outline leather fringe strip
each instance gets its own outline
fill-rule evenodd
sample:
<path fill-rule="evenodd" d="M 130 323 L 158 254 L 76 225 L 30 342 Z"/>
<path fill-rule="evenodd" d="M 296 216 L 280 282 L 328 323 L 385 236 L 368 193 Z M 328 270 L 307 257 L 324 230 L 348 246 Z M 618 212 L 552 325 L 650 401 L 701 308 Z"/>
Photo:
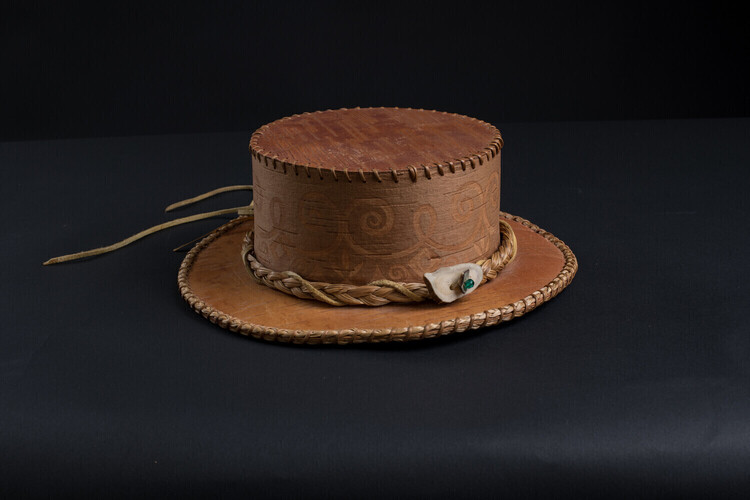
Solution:
<path fill-rule="evenodd" d="M 246 206 L 225 209 L 198 214 L 173 220 L 151 227 L 114 244 L 89 250 L 52 258 L 44 262 L 43 265 L 52 265 L 99 255 L 115 251 L 143 238 L 165 229 L 192 222 L 222 215 L 233 214 L 240 216 L 254 215 L 254 206 L 252 202 Z M 198 202 L 220 193 L 242 190 L 252 190 L 252 185 L 234 185 L 216 189 L 189 199 L 178 202 L 168 206 L 165 210 L 166 212 Z M 196 241 L 196 239 L 173 250 L 177 251 Z"/>

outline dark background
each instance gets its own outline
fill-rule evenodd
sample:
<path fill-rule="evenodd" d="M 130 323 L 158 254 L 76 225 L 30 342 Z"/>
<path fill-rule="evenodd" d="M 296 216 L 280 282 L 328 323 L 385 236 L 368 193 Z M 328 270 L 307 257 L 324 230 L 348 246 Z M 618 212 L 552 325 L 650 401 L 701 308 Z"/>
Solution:
<path fill-rule="evenodd" d="M 439 4 L 432 2 L 125 2 L 119 5 L 83 2 L 14 2 L 4 6 L 1 18 L 0 140 L 250 130 L 274 119 L 303 111 L 354 106 L 398 106 L 445 110 L 475 116 L 494 123 L 526 121 L 730 117 L 747 116 L 750 109 L 747 90 L 748 40 L 745 18 L 725 2 L 697 2 L 667 3 L 632 1 L 624 2 L 492 2 L 481 8 L 466 2 Z"/>
<path fill-rule="evenodd" d="M 0 307 L 0 497 L 122 497 L 353 498 L 748 497 L 750 487 L 750 339 L 747 316 L 750 131 L 747 92 L 748 37 L 745 18 L 719 3 L 656 5 L 644 2 L 496 3 L 481 10 L 464 3 L 296 4 L 129 3 L 123 6 L 20 2 L 2 5 L 0 103 Z M 174 216 L 161 212 L 167 204 L 222 185 L 246 184 L 250 178 L 247 148 L 250 132 L 268 121 L 302 111 L 360 105 L 391 105 L 433 108 L 476 116 L 497 125 L 504 135 L 502 209 L 531 220 L 570 244 L 581 264 L 571 287 L 537 310 L 503 326 L 402 345 L 300 348 L 254 341 L 216 327 L 191 311 L 176 291 L 176 272 L 184 255 L 169 250 L 215 228 L 222 220 L 208 220 L 162 232 L 110 255 L 53 267 L 39 265 L 49 257 L 108 244 Z M 175 216 L 247 203 L 247 193 L 231 193 L 179 212 Z"/>

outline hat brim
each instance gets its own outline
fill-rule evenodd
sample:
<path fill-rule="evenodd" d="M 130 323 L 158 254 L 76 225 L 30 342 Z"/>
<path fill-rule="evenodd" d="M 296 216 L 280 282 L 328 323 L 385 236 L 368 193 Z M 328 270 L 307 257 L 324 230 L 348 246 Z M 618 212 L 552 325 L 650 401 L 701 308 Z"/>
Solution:
<path fill-rule="evenodd" d="M 320 302 L 293 297 L 259 284 L 246 271 L 240 255 L 244 235 L 253 229 L 253 217 L 240 217 L 218 228 L 193 248 L 184 259 L 178 275 L 178 284 L 182 295 L 194 310 L 212 322 L 232 331 L 264 340 L 305 344 L 338 344 L 416 340 L 435 337 L 498 324 L 523 315 L 554 297 L 568 285 L 577 271 L 577 260 L 568 246 L 548 232 L 519 217 L 501 213 L 516 233 L 518 247 L 517 256 L 495 279 L 484 284 L 468 296 L 449 304 L 424 303 L 394 304 L 378 307 L 357 306 L 335 307 Z"/>

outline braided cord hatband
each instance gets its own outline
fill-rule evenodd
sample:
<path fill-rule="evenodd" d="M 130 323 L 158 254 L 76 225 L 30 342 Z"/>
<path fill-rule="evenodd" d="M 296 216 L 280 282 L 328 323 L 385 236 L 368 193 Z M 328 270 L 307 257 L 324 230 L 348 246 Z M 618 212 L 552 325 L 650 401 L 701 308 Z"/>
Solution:
<path fill-rule="evenodd" d="M 246 233 L 243 241 L 242 258 L 246 268 L 256 281 L 268 287 L 299 298 L 317 300 L 333 306 L 359 305 L 380 306 L 395 302 L 402 303 L 421 302 L 427 299 L 437 300 L 430 294 L 426 283 L 401 283 L 388 280 L 376 280 L 365 285 L 337 284 L 322 282 L 311 282 L 291 271 L 278 272 L 267 268 L 260 263 L 254 255 L 253 231 Z M 508 223 L 501 219 L 500 224 L 501 241 L 498 249 L 487 259 L 476 262 L 482 269 L 483 275 L 480 285 L 496 277 L 501 270 L 512 261 L 516 254 L 517 244 L 514 232 Z"/>

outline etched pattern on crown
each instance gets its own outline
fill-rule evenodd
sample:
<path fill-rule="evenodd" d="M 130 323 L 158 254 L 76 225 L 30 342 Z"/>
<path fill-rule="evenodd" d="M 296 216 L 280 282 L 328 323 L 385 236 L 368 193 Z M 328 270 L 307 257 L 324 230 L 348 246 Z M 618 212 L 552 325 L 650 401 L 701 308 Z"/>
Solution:
<path fill-rule="evenodd" d="M 280 271 L 292 270 L 310 280 L 362 284 L 377 279 L 400 281 L 421 281 L 423 274 L 438 268 L 487 258 L 499 245 L 500 155 L 502 140 L 494 127 L 478 120 L 453 114 L 393 108 L 368 108 L 296 115 L 262 127 L 251 140 L 255 212 L 255 249 L 258 260 L 268 267 Z M 296 132 L 301 138 L 298 145 L 292 142 Z M 276 135 L 281 145 L 275 150 L 274 141 Z M 322 114 L 328 127 L 320 127 Z M 294 161 L 286 155 L 293 148 Z M 290 119 L 293 125 L 279 126 Z"/>

